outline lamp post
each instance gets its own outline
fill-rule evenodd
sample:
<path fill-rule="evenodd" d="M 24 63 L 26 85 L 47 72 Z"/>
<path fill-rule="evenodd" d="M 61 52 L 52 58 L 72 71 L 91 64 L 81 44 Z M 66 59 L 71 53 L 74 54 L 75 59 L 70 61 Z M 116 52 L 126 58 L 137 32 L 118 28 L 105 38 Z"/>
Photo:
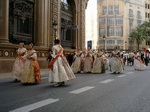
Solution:
<path fill-rule="evenodd" d="M 105 50 L 105 39 L 106 39 L 105 35 L 103 36 L 104 42 L 104 52 Z"/>
<path fill-rule="evenodd" d="M 125 43 L 125 50 L 127 50 L 127 44 L 126 46 L 127 42 L 126 40 Z"/>
<path fill-rule="evenodd" d="M 57 21 L 54 20 L 52 24 L 54 32 L 54 39 L 56 39 L 57 35 L 56 36 L 57 30 L 57 25 L 58 25 Z"/>

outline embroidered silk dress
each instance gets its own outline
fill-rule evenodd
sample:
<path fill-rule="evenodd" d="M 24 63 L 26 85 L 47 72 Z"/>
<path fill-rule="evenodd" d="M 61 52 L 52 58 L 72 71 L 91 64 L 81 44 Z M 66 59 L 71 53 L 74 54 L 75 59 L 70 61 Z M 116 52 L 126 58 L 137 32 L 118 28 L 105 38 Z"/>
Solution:
<path fill-rule="evenodd" d="M 30 50 L 27 52 L 25 64 L 21 78 L 21 82 L 23 83 L 36 84 L 40 82 L 41 78 L 40 69 L 37 59 L 37 55 L 35 50 Z"/>
<path fill-rule="evenodd" d="M 77 73 L 81 71 L 81 59 L 82 51 L 77 51 L 74 58 L 75 58 L 74 62 L 73 62 L 71 67 L 74 73 Z"/>
<path fill-rule="evenodd" d="M 14 79 L 20 80 L 20 77 L 22 73 L 24 65 L 25 56 L 27 51 L 26 48 L 18 48 L 17 53 L 18 56 L 17 56 L 13 66 L 12 74 Z"/>
<path fill-rule="evenodd" d="M 115 51 L 113 51 L 112 54 L 112 59 L 110 60 L 110 64 L 112 73 L 122 73 L 123 71 L 123 62 L 121 58 L 120 58 L 118 54 L 120 52 L 117 50 Z"/>
<path fill-rule="evenodd" d="M 140 54 L 135 54 L 134 57 L 134 64 L 135 70 L 143 70 L 147 67 L 146 66 L 139 55 Z"/>
<path fill-rule="evenodd" d="M 103 61 L 102 52 L 98 52 L 100 53 L 96 53 L 95 59 L 93 64 L 92 73 L 102 73 L 102 69 Z"/>
<path fill-rule="evenodd" d="M 85 55 L 84 68 L 84 72 L 86 73 L 91 72 L 93 59 L 92 60 L 92 55 L 90 51 L 87 51 L 86 55 Z"/>
<path fill-rule="evenodd" d="M 49 64 L 48 68 L 49 67 L 50 68 L 49 75 L 49 82 L 55 82 L 53 83 L 64 82 L 70 80 L 75 79 L 75 76 L 71 68 L 63 54 L 63 49 L 61 45 L 54 45 L 52 49 L 53 53 L 52 56 L 53 58 Z"/>

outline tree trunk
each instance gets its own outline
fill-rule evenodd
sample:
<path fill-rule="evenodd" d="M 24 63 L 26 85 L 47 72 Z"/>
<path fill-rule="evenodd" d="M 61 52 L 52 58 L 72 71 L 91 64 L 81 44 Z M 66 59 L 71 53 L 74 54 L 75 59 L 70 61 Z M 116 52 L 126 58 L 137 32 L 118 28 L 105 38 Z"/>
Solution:
<path fill-rule="evenodd" d="M 139 52 L 140 48 L 140 43 L 138 39 L 137 41 L 137 49 Z"/>

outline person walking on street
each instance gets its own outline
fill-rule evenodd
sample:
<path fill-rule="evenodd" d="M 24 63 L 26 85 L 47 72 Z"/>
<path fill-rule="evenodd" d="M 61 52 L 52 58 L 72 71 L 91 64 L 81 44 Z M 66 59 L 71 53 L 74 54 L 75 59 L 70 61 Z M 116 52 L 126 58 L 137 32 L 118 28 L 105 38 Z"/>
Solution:
<path fill-rule="evenodd" d="M 37 53 L 33 48 L 33 43 L 30 43 L 29 46 L 29 50 L 27 51 L 25 65 L 23 69 L 23 72 L 21 76 L 21 83 L 26 84 L 38 84 L 41 80 L 41 78 L 40 67 L 37 60 Z"/>
<path fill-rule="evenodd" d="M 56 86 L 56 87 L 65 85 L 65 82 L 69 80 L 75 79 L 76 78 L 72 70 L 65 57 L 63 54 L 63 49 L 61 45 L 60 46 L 60 41 L 59 39 L 55 39 L 54 41 L 55 45 L 52 48 L 52 57 L 53 57 L 48 66 L 49 70 L 50 68 L 49 75 L 49 79 L 48 79 L 50 83 L 55 83 L 54 86 Z"/>
<path fill-rule="evenodd" d="M 27 52 L 27 50 L 28 49 L 24 48 L 24 43 L 19 43 L 19 47 L 17 51 L 17 56 L 14 63 L 12 73 L 14 80 L 14 82 L 19 82 L 20 81 L 20 77 L 22 73 L 24 65 L 25 56 Z"/>

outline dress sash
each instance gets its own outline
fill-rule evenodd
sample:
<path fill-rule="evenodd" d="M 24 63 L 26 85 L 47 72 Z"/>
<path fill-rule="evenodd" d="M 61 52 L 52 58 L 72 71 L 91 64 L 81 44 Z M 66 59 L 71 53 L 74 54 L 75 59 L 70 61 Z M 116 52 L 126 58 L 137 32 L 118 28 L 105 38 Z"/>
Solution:
<path fill-rule="evenodd" d="M 53 66 L 55 62 L 61 55 L 63 49 L 61 48 L 54 59 L 53 57 L 52 59 L 48 65 L 48 68 L 52 70 L 53 70 Z"/>

